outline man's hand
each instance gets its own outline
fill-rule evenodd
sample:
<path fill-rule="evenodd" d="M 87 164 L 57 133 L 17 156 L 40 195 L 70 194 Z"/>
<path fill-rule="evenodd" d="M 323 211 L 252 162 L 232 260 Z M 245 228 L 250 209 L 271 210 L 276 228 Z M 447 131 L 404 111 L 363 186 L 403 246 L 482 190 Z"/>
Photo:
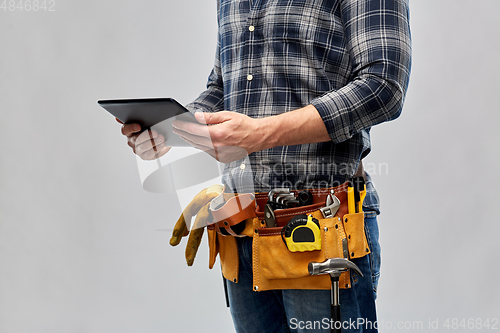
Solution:
<path fill-rule="evenodd" d="M 167 153 L 172 147 L 166 147 L 164 142 L 165 138 L 160 134 L 153 130 L 141 131 L 141 126 L 138 124 L 124 124 L 120 120 L 116 119 L 122 126 L 121 131 L 123 135 L 127 137 L 127 143 L 140 158 L 144 160 L 153 160 L 161 157 Z"/>
<path fill-rule="evenodd" d="M 330 141 L 331 139 L 321 116 L 313 105 L 309 105 L 303 108 L 264 118 L 252 118 L 236 112 L 224 111 L 213 113 L 196 113 L 195 116 L 200 125 L 192 123 L 177 121 L 173 121 L 174 132 L 192 145 L 208 153 L 219 161 L 226 163 L 240 159 L 254 152 L 278 146 L 286 146 Z"/>
<path fill-rule="evenodd" d="M 199 112 L 195 113 L 196 119 L 200 124 L 177 121 L 173 121 L 174 133 L 193 146 L 206 152 L 219 161 L 226 163 L 246 157 L 250 153 L 261 150 L 266 148 L 265 145 L 267 133 L 260 119 L 255 119 L 236 112 L 224 111 L 213 113 L 205 113 Z"/>

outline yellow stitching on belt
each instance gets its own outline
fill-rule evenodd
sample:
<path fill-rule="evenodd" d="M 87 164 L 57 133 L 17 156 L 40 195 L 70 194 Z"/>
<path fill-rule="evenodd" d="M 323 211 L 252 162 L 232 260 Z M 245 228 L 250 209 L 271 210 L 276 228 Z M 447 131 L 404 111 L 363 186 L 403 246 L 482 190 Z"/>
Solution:
<path fill-rule="evenodd" d="M 325 250 L 325 254 L 326 258 L 329 258 L 328 253 L 327 234 L 326 236 L 326 233 L 327 231 L 323 228 L 324 231 L 323 232 L 324 237 L 323 242 L 325 244 L 324 248 Z"/>
<path fill-rule="evenodd" d="M 255 284 L 254 282 L 254 288 L 260 284 L 258 271 L 259 265 L 258 258 L 260 254 L 259 252 L 257 255 L 253 255 L 253 251 L 258 251 L 257 243 L 259 235 L 257 234 L 252 240 L 252 253 L 254 268 L 252 271 L 253 278 L 257 280 Z"/>

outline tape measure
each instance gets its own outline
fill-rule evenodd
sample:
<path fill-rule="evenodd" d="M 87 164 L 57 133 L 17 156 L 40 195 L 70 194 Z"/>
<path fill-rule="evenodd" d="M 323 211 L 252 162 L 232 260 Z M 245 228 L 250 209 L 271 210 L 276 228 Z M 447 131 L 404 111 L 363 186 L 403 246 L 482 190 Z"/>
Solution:
<path fill-rule="evenodd" d="M 283 240 L 289 251 L 294 252 L 303 252 L 308 251 L 321 250 L 321 237 L 319 221 L 310 215 L 301 214 L 294 217 L 283 228 L 281 234 Z"/>

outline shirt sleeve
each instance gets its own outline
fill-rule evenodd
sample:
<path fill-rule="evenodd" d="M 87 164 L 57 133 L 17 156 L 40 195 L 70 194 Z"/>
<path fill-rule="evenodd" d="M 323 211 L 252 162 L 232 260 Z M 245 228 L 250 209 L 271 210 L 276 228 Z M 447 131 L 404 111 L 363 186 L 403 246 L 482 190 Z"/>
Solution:
<path fill-rule="evenodd" d="M 223 111 L 224 107 L 224 101 L 223 84 L 220 60 L 220 38 L 218 38 L 214 66 L 209 76 L 207 84 L 207 89 L 203 92 L 192 102 L 185 107 L 192 112 L 198 111 L 211 112 Z M 218 8 L 220 7 L 218 2 Z M 219 12 L 217 16 L 219 18 Z"/>
<path fill-rule="evenodd" d="M 411 65 L 411 40 L 409 22 L 409 12 L 407 0 L 343 0 L 340 5 L 341 15 L 344 28 L 346 44 L 351 60 L 353 74 L 348 84 L 337 90 L 331 91 L 311 101 L 312 105 L 316 107 L 324 122 L 332 141 L 336 143 L 347 140 L 362 130 L 383 122 L 395 119 L 400 115 L 408 85 Z"/>

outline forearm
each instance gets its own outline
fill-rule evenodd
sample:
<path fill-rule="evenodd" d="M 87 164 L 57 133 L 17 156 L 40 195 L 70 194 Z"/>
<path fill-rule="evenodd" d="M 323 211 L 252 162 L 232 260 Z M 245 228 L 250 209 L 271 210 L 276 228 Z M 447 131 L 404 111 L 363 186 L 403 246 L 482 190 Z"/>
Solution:
<path fill-rule="evenodd" d="M 278 146 L 296 145 L 329 141 L 331 140 L 321 116 L 313 105 L 309 105 L 303 108 L 278 115 L 259 119 L 259 131 L 261 135 L 260 143 L 263 150 Z"/>

